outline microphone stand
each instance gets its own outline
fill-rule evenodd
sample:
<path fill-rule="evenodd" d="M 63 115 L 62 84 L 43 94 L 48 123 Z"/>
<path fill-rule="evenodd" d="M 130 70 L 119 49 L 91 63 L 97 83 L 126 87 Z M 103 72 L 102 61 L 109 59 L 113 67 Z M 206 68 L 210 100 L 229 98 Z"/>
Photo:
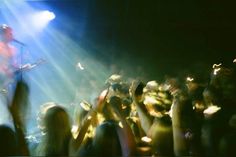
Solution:
<path fill-rule="evenodd" d="M 24 44 L 24 43 L 19 41 L 15 39 L 13 39 L 13 42 L 18 43 L 16 44 L 20 45 L 20 65 L 19 70 L 18 72 L 17 70 L 16 77 L 17 81 L 22 81 L 23 79 L 23 73 L 22 69 L 23 63 L 23 51 L 25 46 L 26 48 L 26 44 Z M 18 73 L 19 71 L 19 76 L 18 78 Z"/>
<path fill-rule="evenodd" d="M 20 81 L 23 81 L 23 76 L 22 65 L 23 59 L 22 55 L 23 53 L 24 47 L 22 44 L 20 47 Z"/>
<path fill-rule="evenodd" d="M 17 70 L 13 70 L 13 72 L 14 72 L 12 77 L 13 83 L 12 83 L 8 85 L 6 93 L 8 93 L 6 97 L 7 104 L 10 104 L 12 100 L 14 92 L 15 89 L 14 89 L 17 82 L 19 81 L 23 81 L 23 73 L 21 69 L 22 69 L 23 57 L 23 52 L 24 48 L 26 45 L 22 43 L 17 42 L 14 40 L 12 41 L 16 43 L 20 46 L 18 46 L 19 50 L 19 54 L 20 56 L 15 55 L 16 59 L 17 64 L 18 64 L 18 60 L 20 62 L 20 68 L 19 65 L 17 65 L 16 66 L 18 67 L 14 67 L 18 69 Z"/>

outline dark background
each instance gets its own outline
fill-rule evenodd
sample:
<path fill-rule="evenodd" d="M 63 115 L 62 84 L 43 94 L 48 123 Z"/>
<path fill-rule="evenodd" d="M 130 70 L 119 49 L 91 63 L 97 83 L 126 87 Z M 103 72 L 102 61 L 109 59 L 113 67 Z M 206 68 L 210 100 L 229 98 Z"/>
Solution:
<path fill-rule="evenodd" d="M 28 1 L 37 7 L 37 3 L 43 3 L 56 9 L 57 16 L 62 16 L 72 22 L 68 23 L 64 23 L 61 18 L 57 18 L 53 21 L 57 28 L 65 32 L 76 41 L 77 39 L 83 48 L 88 49 L 96 59 L 109 65 L 115 63 L 120 64 L 120 68 L 139 67 L 150 77 L 155 78 L 159 78 L 168 75 L 179 75 L 190 71 L 202 75 L 208 73 L 213 63 L 231 64 L 235 56 L 236 21 L 235 14 L 236 16 L 235 2 L 226 0 L 180 0 L 182 1 L 167 0 L 163 1 L 159 0 L 36 0 Z M 79 31 L 83 24 L 83 34 Z M 121 64 L 124 62 L 129 64 Z"/>

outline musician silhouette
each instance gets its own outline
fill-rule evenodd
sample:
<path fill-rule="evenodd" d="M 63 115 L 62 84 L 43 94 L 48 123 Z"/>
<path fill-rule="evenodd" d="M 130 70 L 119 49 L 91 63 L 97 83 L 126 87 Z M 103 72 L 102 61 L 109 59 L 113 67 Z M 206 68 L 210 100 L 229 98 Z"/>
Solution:
<path fill-rule="evenodd" d="M 9 82 L 13 79 L 14 72 L 13 74 L 13 67 L 16 66 L 16 48 L 10 44 L 13 40 L 13 34 L 12 29 L 8 26 L 4 24 L 2 25 L 0 25 L 0 105 L 1 109 L 0 110 L 1 111 L 0 124 L 9 124 L 11 120 L 10 121 L 10 116 L 8 110 L 9 98 L 13 95 L 9 96 L 8 86 Z"/>
<path fill-rule="evenodd" d="M 15 82 L 22 78 L 22 71 L 21 73 L 22 65 L 22 57 L 18 49 L 14 46 L 11 43 L 15 41 L 12 28 L 6 24 L 2 24 L 1 26 L 0 24 L 0 94 L 5 94 L 8 102 L 10 100 L 14 91 L 15 86 Z M 26 67 L 31 65 L 27 65 L 23 68 L 28 68 Z"/>

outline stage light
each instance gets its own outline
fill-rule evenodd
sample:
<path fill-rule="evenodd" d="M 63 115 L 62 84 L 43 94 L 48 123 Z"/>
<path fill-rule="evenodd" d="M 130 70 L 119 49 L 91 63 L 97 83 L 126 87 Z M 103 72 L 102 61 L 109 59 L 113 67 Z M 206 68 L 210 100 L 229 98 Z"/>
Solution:
<path fill-rule="evenodd" d="M 53 20 L 56 16 L 55 15 L 54 13 L 47 10 L 42 12 L 42 16 L 49 21 Z"/>
<path fill-rule="evenodd" d="M 54 13 L 47 10 L 43 10 L 45 11 L 35 12 L 37 13 L 33 14 L 31 18 L 32 18 L 33 27 L 36 28 L 40 29 L 45 27 L 45 25 L 46 27 L 48 23 L 54 19 L 56 18 L 54 17 L 56 17 Z"/>

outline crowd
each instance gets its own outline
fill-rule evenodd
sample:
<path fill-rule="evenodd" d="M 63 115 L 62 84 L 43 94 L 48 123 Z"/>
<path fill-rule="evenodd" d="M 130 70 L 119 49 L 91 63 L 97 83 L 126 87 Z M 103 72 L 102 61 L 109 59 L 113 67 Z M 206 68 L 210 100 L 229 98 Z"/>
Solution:
<path fill-rule="evenodd" d="M 22 65 L 22 58 L 18 59 L 15 48 L 10 43 L 15 41 L 11 27 L 4 24 L 0 26 L 0 82 L 1 86 L 0 93 L 0 156 L 104 156 L 199 156 L 204 156 L 208 157 L 221 156 L 236 156 L 234 149 L 236 145 L 236 98 L 234 95 L 236 92 L 236 73 L 235 68 L 236 60 L 234 60 L 232 65 L 227 66 L 219 64 L 214 64 L 208 80 L 201 79 L 202 75 L 174 77 L 168 77 L 163 81 L 158 82 L 154 80 L 148 81 L 137 79 L 124 79 L 122 75 L 115 74 L 104 81 L 104 88 L 94 101 L 88 100 L 83 100 L 80 102 L 75 102 L 72 110 L 68 107 L 60 105 L 56 102 L 47 102 L 41 105 L 37 117 L 40 135 L 36 137 L 33 134 L 30 138 L 27 135 L 27 115 L 29 107 L 30 89 L 22 77 L 22 71 L 32 68 L 31 64 Z M 75 93 L 79 97 L 85 93 Z"/>
<path fill-rule="evenodd" d="M 55 102 L 47 102 L 41 106 L 37 117 L 41 134 L 39 140 L 32 140 L 25 138 L 27 129 L 26 131 L 25 113 L 28 107 L 29 93 L 29 89 L 26 82 L 18 80 L 12 100 L 8 102 L 8 111 L 11 116 L 13 127 L 3 123 L 0 126 L 0 156 L 77 156 L 81 157 L 90 156 L 201 156 L 211 157 L 220 156 L 236 156 L 235 148 L 236 144 L 236 79 L 235 62 L 229 68 L 222 65 L 218 64 L 213 65 L 212 73 L 210 73 L 207 82 L 201 81 L 200 76 L 191 77 L 189 76 L 184 79 L 171 77 L 162 82 L 158 82 L 154 80 L 146 82 L 139 80 L 125 81 L 121 75 L 114 74 L 106 80 L 106 87 L 91 105 L 85 100 L 77 103 L 74 109 L 74 113 L 69 112 L 67 108 L 60 105 Z"/>

